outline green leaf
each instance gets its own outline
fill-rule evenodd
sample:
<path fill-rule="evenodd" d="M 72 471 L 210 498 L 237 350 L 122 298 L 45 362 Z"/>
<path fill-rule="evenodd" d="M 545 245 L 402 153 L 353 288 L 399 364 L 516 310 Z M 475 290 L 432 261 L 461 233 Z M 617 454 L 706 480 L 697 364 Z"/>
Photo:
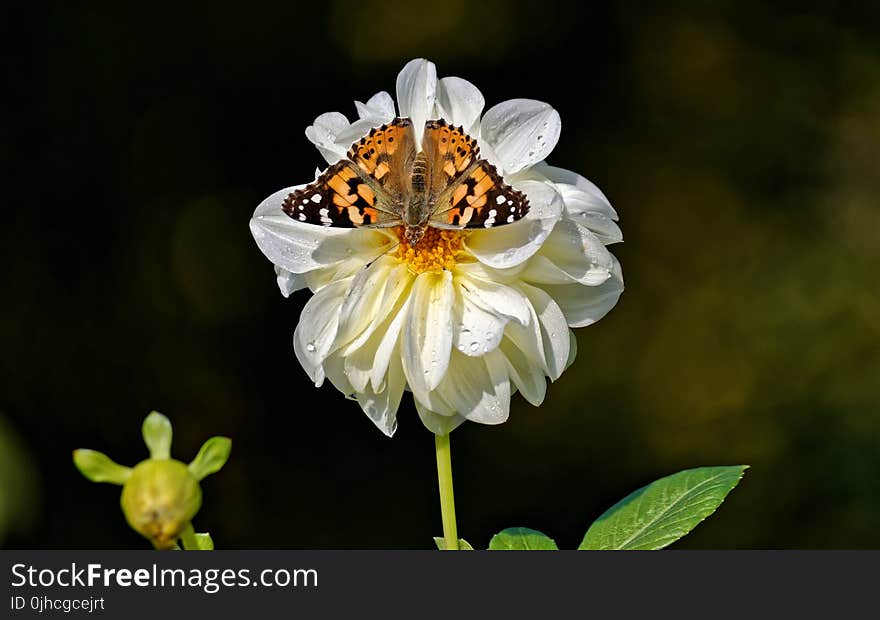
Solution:
<path fill-rule="evenodd" d="M 470 543 L 463 539 L 459 539 L 459 550 L 466 551 L 473 551 L 474 549 Z M 445 538 L 441 537 L 434 537 L 434 541 L 437 546 L 438 550 L 446 550 Z"/>
<path fill-rule="evenodd" d="M 209 439 L 203 444 L 199 452 L 193 461 L 188 466 L 190 471 L 197 480 L 201 480 L 208 475 L 216 472 L 221 469 L 228 459 L 231 449 L 231 441 L 229 438 L 217 436 Z"/>
<path fill-rule="evenodd" d="M 73 461 L 78 470 L 89 480 L 95 482 L 106 482 L 121 485 L 131 476 L 131 469 L 116 463 L 104 454 L 100 452 L 86 449 L 78 449 L 73 452 Z"/>
<path fill-rule="evenodd" d="M 580 550 L 653 550 L 665 547 L 687 534 L 697 525 L 716 510 L 730 491 L 736 486 L 748 466 L 728 466 L 706 467 L 687 470 L 662 478 L 632 493 L 606 511 L 591 525 L 579 547 Z"/>
<path fill-rule="evenodd" d="M 209 533 L 196 533 L 194 536 L 196 543 L 196 550 L 214 550 L 214 544 L 212 539 Z"/>
<path fill-rule="evenodd" d="M 550 538 L 538 531 L 522 527 L 516 527 L 514 528 L 508 528 L 495 535 L 491 540 L 489 546 L 489 550 L 558 550 L 556 543 Z"/>
<path fill-rule="evenodd" d="M 170 458 L 170 449 L 172 438 L 172 429 L 171 424 L 167 417 L 153 410 L 145 419 L 143 423 L 142 430 L 143 439 L 149 450 L 151 458 L 159 460 Z"/>

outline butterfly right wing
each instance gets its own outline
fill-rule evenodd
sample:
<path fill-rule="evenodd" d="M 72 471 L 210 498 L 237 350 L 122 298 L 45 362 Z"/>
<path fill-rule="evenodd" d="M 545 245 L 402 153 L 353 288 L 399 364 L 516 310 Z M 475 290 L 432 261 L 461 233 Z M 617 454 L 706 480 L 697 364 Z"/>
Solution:
<path fill-rule="evenodd" d="M 527 197 L 506 183 L 493 165 L 481 158 L 477 141 L 465 133 L 462 127 L 449 126 L 443 119 L 426 122 L 422 146 L 431 164 L 431 197 L 433 209 L 430 219 L 430 226 L 451 229 L 474 228 L 487 228 L 512 223 L 525 216 L 529 208 Z"/>

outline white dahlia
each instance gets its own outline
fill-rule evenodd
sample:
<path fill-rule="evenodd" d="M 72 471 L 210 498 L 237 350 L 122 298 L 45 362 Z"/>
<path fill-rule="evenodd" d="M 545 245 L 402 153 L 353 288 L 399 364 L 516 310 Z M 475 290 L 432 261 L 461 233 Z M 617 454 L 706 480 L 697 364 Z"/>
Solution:
<path fill-rule="evenodd" d="M 306 304 L 294 334 L 294 350 L 305 371 L 319 387 L 326 378 L 344 394 L 355 400 L 380 430 L 391 437 L 397 427 L 397 412 L 405 389 L 411 391 L 422 422 L 435 434 L 444 435 L 465 420 L 497 425 L 508 418 L 511 393 L 518 391 L 536 407 L 545 399 L 546 377 L 555 381 L 576 357 L 576 341 L 570 328 L 590 325 L 613 308 L 623 289 L 621 266 L 605 246 L 622 240 L 615 211 L 598 188 L 578 174 L 544 162 L 558 141 L 561 126 L 559 114 L 546 103 L 522 98 L 502 102 L 481 115 L 485 100 L 475 85 L 454 76 L 437 80 L 435 64 L 418 58 L 404 66 L 397 79 L 397 105 L 387 92 L 379 92 L 365 103 L 355 102 L 359 118 L 352 123 L 340 112 L 321 114 L 305 132 L 330 165 L 342 160 L 353 143 L 397 117 L 408 117 L 417 129 L 432 119 L 443 119 L 477 140 L 481 156 L 495 166 L 506 182 L 526 195 L 531 208 L 522 220 L 492 228 L 454 230 L 431 228 L 413 248 L 392 228 L 338 228 L 301 222 L 281 210 L 285 199 L 304 184 L 274 192 L 257 207 L 249 226 L 260 249 L 274 264 L 283 295 L 308 287 L 314 294 Z"/>

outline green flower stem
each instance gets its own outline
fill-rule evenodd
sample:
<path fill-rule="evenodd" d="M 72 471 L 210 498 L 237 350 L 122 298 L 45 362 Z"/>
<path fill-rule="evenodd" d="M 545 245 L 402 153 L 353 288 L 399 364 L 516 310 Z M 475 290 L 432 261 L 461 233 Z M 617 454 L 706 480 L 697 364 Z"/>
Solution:
<path fill-rule="evenodd" d="M 194 529 L 190 522 L 181 532 L 180 539 L 184 550 L 198 550 L 199 548 Z"/>
<path fill-rule="evenodd" d="M 435 436 L 435 442 L 442 521 L 446 550 L 459 550 L 459 543 L 455 515 L 454 498 L 451 463 L 451 458 L 449 434 Z"/>

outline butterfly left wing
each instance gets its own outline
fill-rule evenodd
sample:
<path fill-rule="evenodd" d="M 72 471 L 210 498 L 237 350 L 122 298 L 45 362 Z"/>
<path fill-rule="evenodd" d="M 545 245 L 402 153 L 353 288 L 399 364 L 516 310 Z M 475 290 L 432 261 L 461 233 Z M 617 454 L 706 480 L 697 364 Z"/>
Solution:
<path fill-rule="evenodd" d="M 342 160 L 332 165 L 311 184 L 288 195 L 282 205 L 282 210 L 293 219 L 306 223 L 327 226 L 348 228 L 366 226 L 393 226 L 400 222 L 399 215 L 393 212 L 391 206 L 384 204 L 383 197 L 361 178 L 355 163 L 349 160 Z"/>
<path fill-rule="evenodd" d="M 433 211 L 429 221 L 430 225 L 439 228 L 459 229 L 464 228 L 487 228 L 514 222 L 526 215 L 529 205 L 527 197 L 506 183 L 493 165 L 479 157 L 479 148 L 476 141 L 465 133 L 462 128 L 448 125 L 443 119 L 426 122 L 422 145 L 429 163 L 430 175 L 429 190 L 432 196 Z"/>

